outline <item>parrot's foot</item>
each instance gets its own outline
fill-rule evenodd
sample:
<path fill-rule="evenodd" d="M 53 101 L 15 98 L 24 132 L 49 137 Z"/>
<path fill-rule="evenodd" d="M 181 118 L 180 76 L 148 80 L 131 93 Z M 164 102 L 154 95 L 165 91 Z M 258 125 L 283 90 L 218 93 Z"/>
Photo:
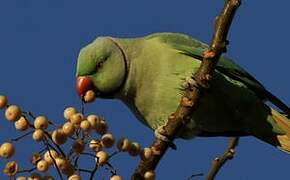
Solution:
<path fill-rule="evenodd" d="M 209 85 L 204 83 L 200 83 L 193 78 L 195 77 L 186 77 L 184 80 L 184 81 L 182 85 L 183 88 L 185 89 L 194 87 L 198 89 L 202 89 L 202 88 L 206 89 L 209 88 Z M 205 76 L 205 79 L 210 79 L 211 77 L 212 76 L 209 75 Z"/>
<path fill-rule="evenodd" d="M 167 143 L 168 143 L 169 147 L 170 147 L 175 150 L 177 149 L 176 145 L 167 137 L 163 134 L 165 134 L 164 124 L 163 126 L 159 126 L 154 132 L 156 138 Z"/>
<path fill-rule="evenodd" d="M 186 89 L 186 88 L 195 87 L 200 88 L 199 84 L 196 82 L 196 80 L 191 77 L 186 77 L 184 80 L 184 84 L 183 82 L 182 87 Z"/>
<path fill-rule="evenodd" d="M 169 138 L 168 138 L 164 135 L 163 135 L 165 132 L 164 126 L 160 126 L 153 132 L 155 133 L 155 137 L 163 141 L 168 142 L 170 141 Z"/>

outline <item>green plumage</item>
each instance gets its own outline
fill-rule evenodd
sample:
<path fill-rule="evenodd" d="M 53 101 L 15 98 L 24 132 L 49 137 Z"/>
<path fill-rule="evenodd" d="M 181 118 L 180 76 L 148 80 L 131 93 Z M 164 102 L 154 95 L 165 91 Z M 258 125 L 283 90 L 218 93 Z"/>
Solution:
<path fill-rule="evenodd" d="M 93 43 L 82 49 L 78 61 L 77 76 L 87 76 L 91 78 L 97 90 L 102 98 L 119 98 L 129 107 L 140 121 L 150 128 L 155 129 L 165 124 L 168 116 L 176 110 L 183 92 L 183 87 L 186 79 L 190 77 L 200 66 L 202 53 L 208 46 L 186 35 L 173 33 L 157 33 L 142 38 L 124 39 L 104 37 L 96 39 Z M 197 109 L 193 112 L 191 121 L 187 125 L 179 134 L 180 137 L 188 139 L 197 136 L 236 136 L 253 135 L 273 145 L 288 151 L 289 144 L 282 145 L 277 136 L 285 136 L 287 133 L 287 128 L 280 126 L 272 116 L 271 109 L 263 103 L 263 100 L 269 100 L 276 104 L 289 108 L 270 93 L 254 78 L 242 68 L 226 57 L 222 57 L 219 62 L 214 73 L 210 89 L 206 91 L 199 104 Z M 103 62 L 101 67 L 96 68 L 96 63 Z M 284 124 L 285 117 L 281 115 Z"/>

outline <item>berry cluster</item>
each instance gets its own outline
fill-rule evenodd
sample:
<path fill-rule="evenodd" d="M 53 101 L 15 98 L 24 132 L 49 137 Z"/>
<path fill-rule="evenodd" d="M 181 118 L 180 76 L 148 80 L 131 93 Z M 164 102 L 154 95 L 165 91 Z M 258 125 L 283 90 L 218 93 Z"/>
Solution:
<path fill-rule="evenodd" d="M 16 130 L 25 133 L 21 136 L 0 145 L 0 157 L 7 159 L 11 158 L 15 152 L 14 143 L 31 134 L 34 141 L 40 144 L 44 150 L 32 155 L 31 160 L 33 168 L 29 170 L 24 170 L 20 169 L 17 162 L 13 161 L 8 161 L 3 171 L 8 177 L 14 177 L 19 174 L 25 172 L 29 173 L 35 170 L 38 171 L 31 174 L 28 179 L 44 179 L 51 180 L 54 178 L 50 176 L 41 177 L 40 173 L 47 172 L 50 167 L 56 169 L 61 179 L 63 174 L 70 180 L 77 180 L 81 179 L 81 173 L 90 173 L 91 179 L 99 167 L 107 166 L 111 174 L 110 180 L 122 180 L 121 176 L 117 175 L 116 171 L 109 162 L 110 158 L 119 153 L 126 152 L 131 156 L 135 157 L 139 156 L 143 160 L 148 160 L 155 154 L 148 146 L 142 149 L 139 143 L 130 141 L 126 138 L 119 139 L 116 144 L 116 151 L 110 155 L 107 150 L 114 147 L 116 141 L 113 135 L 108 132 L 108 124 L 104 119 L 96 115 L 92 114 L 86 116 L 73 107 L 69 107 L 65 109 L 63 114 L 65 121 L 62 125 L 56 125 L 45 116 L 35 116 L 30 112 L 24 112 L 16 105 L 9 105 L 6 96 L 0 96 L 0 109 L 5 110 L 5 118 L 14 124 Z M 82 157 L 91 158 L 95 160 L 95 166 L 92 170 L 82 169 L 78 167 L 78 161 L 85 158 Z M 143 177 L 147 180 L 151 180 L 155 179 L 155 175 L 153 171 L 147 171 Z M 71 146 L 67 153 L 62 149 L 65 144 Z M 91 101 L 95 97 L 89 94 L 85 101 Z M 18 175 L 17 180 L 24 180 L 26 177 Z M 95 138 L 94 132 L 100 138 Z"/>

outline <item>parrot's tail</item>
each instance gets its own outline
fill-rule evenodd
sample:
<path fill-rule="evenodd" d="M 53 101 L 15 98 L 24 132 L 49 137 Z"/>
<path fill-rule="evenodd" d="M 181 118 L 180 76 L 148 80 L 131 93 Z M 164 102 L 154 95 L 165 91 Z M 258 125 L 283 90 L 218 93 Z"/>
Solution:
<path fill-rule="evenodd" d="M 280 113 L 273 109 L 271 109 L 271 116 L 273 120 L 273 123 L 279 127 L 284 133 L 285 134 L 277 134 L 273 135 L 273 134 L 267 137 L 258 137 L 265 141 L 271 144 L 281 150 L 285 152 L 290 154 L 290 119 L 287 118 L 286 115 L 284 115 Z"/>

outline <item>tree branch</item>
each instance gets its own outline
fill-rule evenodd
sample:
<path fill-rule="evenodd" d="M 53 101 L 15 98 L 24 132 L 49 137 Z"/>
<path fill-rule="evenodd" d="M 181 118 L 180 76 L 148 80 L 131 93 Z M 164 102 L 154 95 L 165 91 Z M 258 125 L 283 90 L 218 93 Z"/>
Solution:
<path fill-rule="evenodd" d="M 227 161 L 232 159 L 234 157 L 235 149 L 235 148 L 238 144 L 239 138 L 237 137 L 232 137 L 229 139 L 229 143 L 227 148 L 222 156 L 216 158 L 212 161 L 212 165 L 210 170 L 207 176 L 206 180 L 213 180 L 216 175 L 220 169 Z"/>
<path fill-rule="evenodd" d="M 190 115 L 194 110 L 197 106 L 199 100 L 201 96 L 201 92 L 206 88 L 208 88 L 211 80 L 211 74 L 214 70 L 216 64 L 221 54 L 226 51 L 227 39 L 227 35 L 233 18 L 236 11 L 240 4 L 240 0 L 225 0 L 225 3 L 223 9 L 220 14 L 216 19 L 214 32 L 211 43 L 209 49 L 204 52 L 203 60 L 198 70 L 194 75 L 193 78 L 196 82 L 196 85 L 187 89 L 185 93 L 182 97 L 179 105 L 177 109 L 174 113 L 169 116 L 167 123 L 163 130 L 165 130 L 164 135 L 173 141 L 176 136 L 178 132 L 190 119 Z M 154 170 L 165 153 L 169 147 L 169 143 L 156 138 L 151 146 L 154 152 L 154 156 L 148 160 L 144 161 L 141 161 L 131 178 L 133 180 L 140 180 L 144 179 L 144 173 L 150 170 Z"/>

